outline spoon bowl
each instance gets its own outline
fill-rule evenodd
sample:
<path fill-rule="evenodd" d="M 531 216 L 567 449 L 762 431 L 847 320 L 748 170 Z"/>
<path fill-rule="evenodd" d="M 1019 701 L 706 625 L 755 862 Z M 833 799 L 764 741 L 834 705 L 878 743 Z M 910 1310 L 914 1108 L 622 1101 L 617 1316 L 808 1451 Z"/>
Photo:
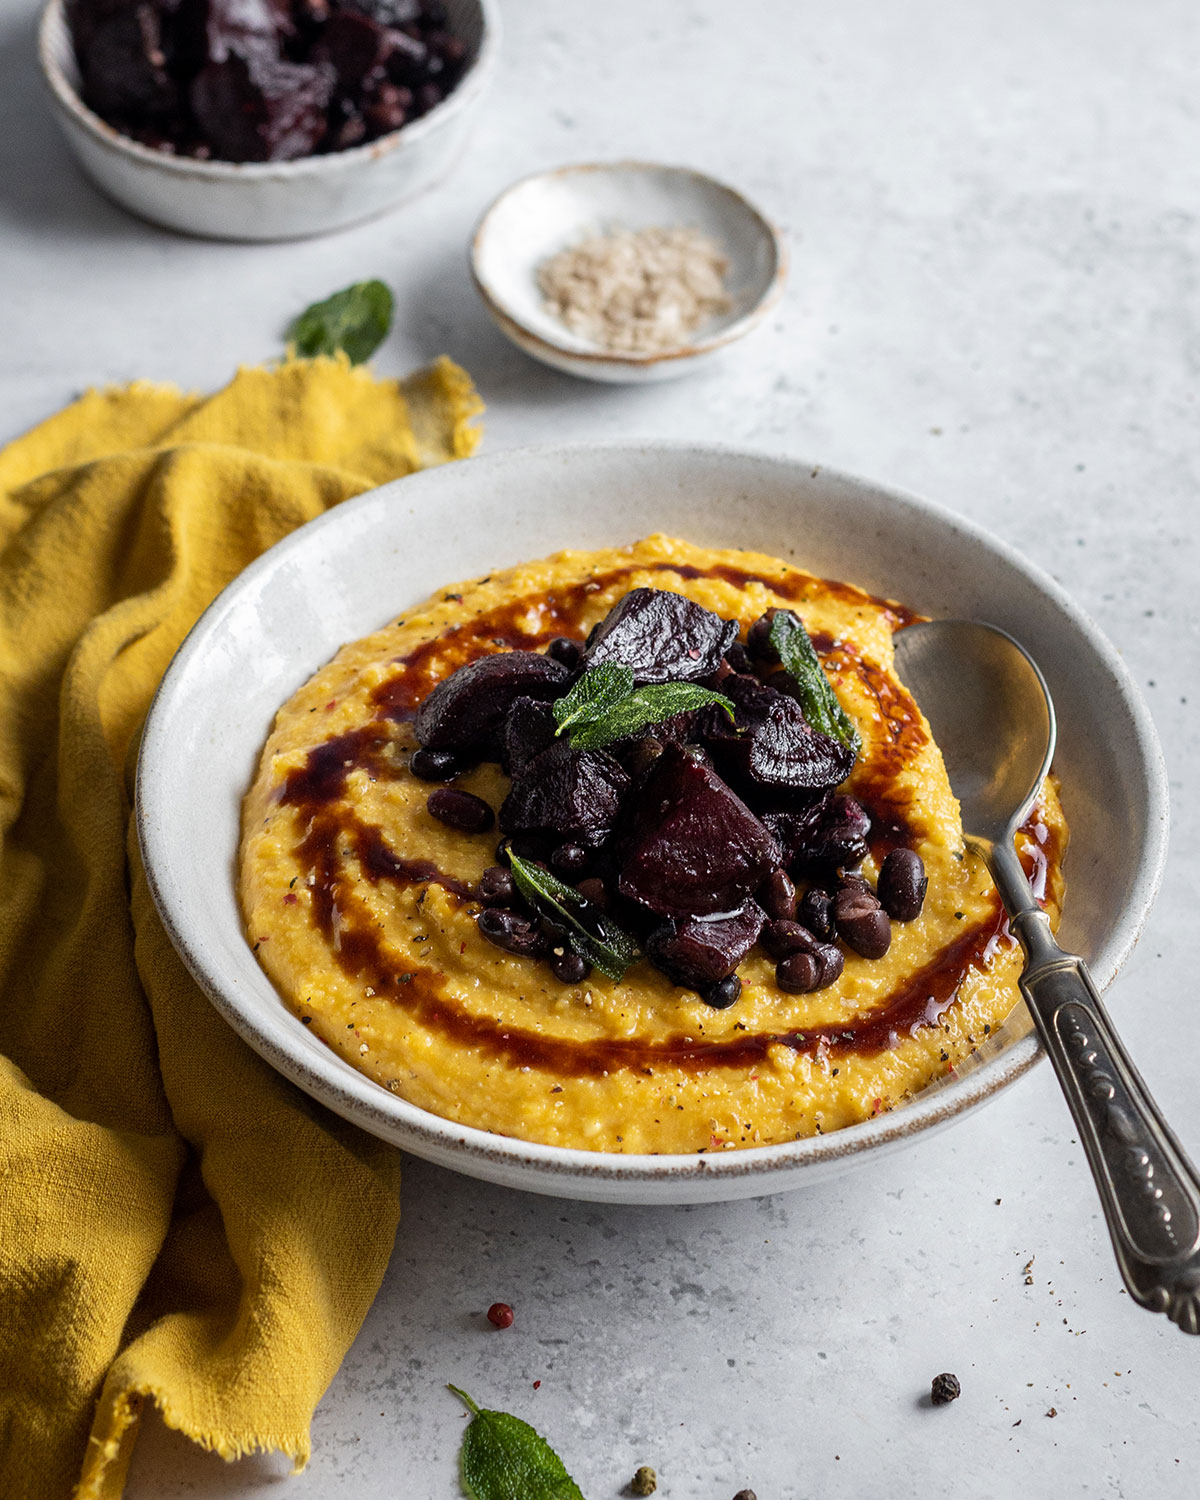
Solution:
<path fill-rule="evenodd" d="M 1056 742 L 1056 723 L 1049 691 L 1038 667 L 1014 639 L 996 626 L 965 620 L 921 622 L 902 631 L 895 638 L 896 668 L 930 723 L 961 806 L 964 830 L 970 835 L 997 844 L 1025 819 L 1049 770 Z"/>
<path fill-rule="evenodd" d="M 913 625 L 896 636 L 896 669 L 929 719 L 961 807 L 964 836 L 984 857 L 1026 959 L 1019 988 L 1071 1109 L 1097 1186 L 1121 1274 L 1131 1296 L 1150 1311 L 1163 1312 L 1185 1332 L 1200 1335 L 1200 1176 L 1174 1135 L 1121 1042 L 1083 959 L 1059 947 L 1013 846 L 1017 827 L 1029 810 L 1051 765 L 1056 735 L 1053 705 L 1043 676 L 1029 655 L 1002 630 L 977 622 L 950 620 Z"/>

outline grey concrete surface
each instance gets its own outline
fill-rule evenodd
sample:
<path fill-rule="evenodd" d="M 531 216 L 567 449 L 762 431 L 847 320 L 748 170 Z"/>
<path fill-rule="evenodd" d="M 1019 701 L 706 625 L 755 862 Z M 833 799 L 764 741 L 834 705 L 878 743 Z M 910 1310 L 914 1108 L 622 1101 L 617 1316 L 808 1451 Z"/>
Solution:
<path fill-rule="evenodd" d="M 346 282 L 378 274 L 397 290 L 397 325 L 376 366 L 396 372 L 445 351 L 469 368 L 488 403 L 487 449 L 552 439 L 640 436 L 707 439 L 805 455 L 916 490 L 1021 542 L 1099 620 L 1143 686 L 1163 738 L 1174 797 L 1172 854 L 1165 888 L 1139 947 L 1109 998 L 1134 1052 L 1185 1140 L 1200 1152 L 1194 953 L 1200 885 L 1198 523 L 1200 312 L 1200 11 L 1184 0 L 841 1 L 718 0 L 507 0 L 503 65 L 471 152 L 451 181 L 393 216 L 327 239 L 278 247 L 202 244 L 144 226 L 96 196 L 58 141 L 32 65 L 32 0 L 4 0 L 0 22 L 0 438 L 28 427 L 86 385 L 141 376 L 204 389 L 276 351 L 296 310 Z M 410 1162 L 398 1243 L 381 1296 L 316 1415 L 312 1466 L 295 1480 L 277 1457 L 226 1465 L 149 1421 L 132 1465 L 129 1500 L 277 1496 L 290 1500 L 439 1500 L 457 1494 L 456 1449 L 465 1420 L 445 1381 L 531 1420 L 554 1442 L 590 1500 L 620 1495 L 638 1463 L 656 1466 L 664 1500 L 726 1500 L 747 1484 L 764 1500 L 1194 1496 L 1200 1462 L 1200 1347 L 1121 1293 L 1086 1170 L 1049 1070 L 1044 1066 L 955 1130 L 846 1178 L 773 1200 L 691 1209 L 603 1209 L 517 1195 Z M 535 366 L 493 330 L 468 284 L 463 247 L 479 211 L 516 175 L 557 162 L 626 155 L 692 163 L 747 191 L 787 230 L 793 263 L 789 290 L 767 325 L 710 371 L 676 386 L 606 390 Z M 922 1399 L 938 1370 L 958 1372 L 964 1396 L 943 1410 Z M 498 1297 L 517 1309 L 514 1328 L 497 1334 L 481 1314 Z"/>

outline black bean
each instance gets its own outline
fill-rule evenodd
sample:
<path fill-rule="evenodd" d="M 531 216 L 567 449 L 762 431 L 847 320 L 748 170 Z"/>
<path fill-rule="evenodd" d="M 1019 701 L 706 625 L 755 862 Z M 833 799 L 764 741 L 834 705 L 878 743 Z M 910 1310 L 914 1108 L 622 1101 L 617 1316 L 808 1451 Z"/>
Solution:
<path fill-rule="evenodd" d="M 725 660 L 729 667 L 734 673 L 748 675 L 753 674 L 753 668 L 750 656 L 745 646 L 739 641 L 734 641 L 725 653 Z"/>
<path fill-rule="evenodd" d="M 433 817 L 457 831 L 473 834 L 485 832 L 494 825 L 494 813 L 489 804 L 481 798 L 473 794 L 459 789 L 442 787 L 430 794 L 427 803 L 428 810 Z"/>
<path fill-rule="evenodd" d="M 487 940 L 506 951 L 521 956 L 540 957 L 548 951 L 550 946 L 535 920 L 508 909 L 496 907 L 487 907 L 478 915 L 477 922 L 478 929 Z"/>
<path fill-rule="evenodd" d="M 634 743 L 624 760 L 627 769 L 630 775 L 636 778 L 644 775 L 663 753 L 663 743 L 651 735 L 645 735 Z"/>
<path fill-rule="evenodd" d="M 742 990 L 742 981 L 736 973 L 730 975 L 704 990 L 701 997 L 709 1007 L 721 1010 L 731 1007 L 739 998 Z"/>
<path fill-rule="evenodd" d="M 770 918 L 779 921 L 791 921 L 795 915 L 796 907 L 796 893 L 794 884 L 785 870 L 780 867 L 770 876 L 758 893 L 758 901 Z"/>
<path fill-rule="evenodd" d="M 546 649 L 548 655 L 560 662 L 572 671 L 577 669 L 582 651 L 582 646 L 576 641 L 566 637 L 558 637 L 551 641 Z"/>
<path fill-rule="evenodd" d="M 581 896 L 602 911 L 607 911 L 609 904 L 608 892 L 602 879 L 596 877 L 591 877 L 578 882 L 577 888 Z"/>
<path fill-rule="evenodd" d="M 765 925 L 760 934 L 759 942 L 770 957 L 779 960 L 796 951 L 810 951 L 817 940 L 811 932 L 797 922 L 788 920 L 776 920 Z"/>
<path fill-rule="evenodd" d="M 591 970 L 591 966 L 584 957 L 568 948 L 560 953 L 554 953 L 550 960 L 550 966 L 556 978 L 566 984 L 578 984 L 587 978 Z"/>
<path fill-rule="evenodd" d="M 478 884 L 477 891 L 479 898 L 488 905 L 499 906 L 512 906 L 518 899 L 518 894 L 514 879 L 508 869 L 498 865 L 485 869 Z"/>
<path fill-rule="evenodd" d="M 834 983 L 842 974 L 844 966 L 843 954 L 836 945 L 818 940 L 796 923 L 774 924 L 792 929 L 788 935 L 789 947 L 787 951 L 771 954 L 779 959 L 776 971 L 776 980 L 779 987 L 789 993 L 806 993 L 823 989 Z"/>
<path fill-rule="evenodd" d="M 817 937 L 826 941 L 832 940 L 835 935 L 833 916 L 833 897 L 831 893 L 819 887 L 813 886 L 807 891 L 798 904 L 795 915 L 798 922 L 809 930 Z"/>
<path fill-rule="evenodd" d="M 920 915 L 928 887 L 928 880 L 921 857 L 914 849 L 898 848 L 891 851 L 883 861 L 877 884 L 878 899 L 889 916 L 897 921 L 910 922 Z"/>
<path fill-rule="evenodd" d="M 515 853 L 524 859 L 539 860 L 544 858 L 545 850 L 537 840 L 518 835 L 503 837 L 497 844 L 495 851 L 496 863 L 511 868 L 511 854 Z"/>
<path fill-rule="evenodd" d="M 465 768 L 463 760 L 456 752 L 422 747 L 413 752 L 410 761 L 410 768 L 413 774 L 423 780 L 434 782 L 442 782 L 450 780 Z"/>
<path fill-rule="evenodd" d="M 746 648 L 751 657 L 760 662 L 767 663 L 779 661 L 779 653 L 770 641 L 770 634 L 776 610 L 771 609 L 754 622 L 747 635 Z"/>
<path fill-rule="evenodd" d="M 891 925 L 888 916 L 873 893 L 867 888 L 844 884 L 838 891 L 834 900 L 834 919 L 838 934 L 847 945 L 862 957 L 873 960 L 880 958 L 889 950 L 891 938 Z"/>
<path fill-rule="evenodd" d="M 779 962 L 776 969 L 776 984 L 782 990 L 788 993 L 809 993 L 819 989 L 820 965 L 817 959 L 810 953 L 799 951 L 790 954 Z"/>
<path fill-rule="evenodd" d="M 814 955 L 818 960 L 821 966 L 818 988 L 823 989 L 835 983 L 841 976 L 844 970 L 844 958 L 840 949 L 834 943 L 819 943 L 814 951 Z"/>
<path fill-rule="evenodd" d="M 590 861 L 589 852 L 581 845 L 567 843 L 561 845 L 550 854 L 548 862 L 554 872 L 565 879 L 570 880 L 583 873 Z"/>

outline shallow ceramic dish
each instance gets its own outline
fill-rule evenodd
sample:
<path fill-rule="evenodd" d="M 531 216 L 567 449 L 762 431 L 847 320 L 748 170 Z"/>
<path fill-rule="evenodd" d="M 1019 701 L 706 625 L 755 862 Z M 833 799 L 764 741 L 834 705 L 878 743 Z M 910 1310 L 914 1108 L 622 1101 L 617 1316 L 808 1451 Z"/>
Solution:
<path fill-rule="evenodd" d="M 499 27 L 496 0 L 446 0 L 451 30 L 468 44 L 469 63 L 458 85 L 431 111 L 400 130 L 349 150 L 284 162 L 242 163 L 196 160 L 164 154 L 122 135 L 85 106 L 78 94 L 79 74 L 61 0 L 48 0 L 39 24 L 38 55 L 61 129 L 84 171 L 106 195 L 146 220 L 194 235 L 222 239 L 266 241 L 306 237 L 345 227 L 387 211 L 436 183 L 450 171 L 462 152 L 497 58 Z"/>
<path fill-rule="evenodd" d="M 572 374 L 604 382 L 625 383 L 671 379 L 701 367 L 759 323 L 782 289 L 787 264 L 782 238 L 761 213 L 735 191 L 712 178 L 688 168 L 627 161 L 566 166 L 522 179 L 499 196 L 484 214 L 473 236 L 470 257 L 473 280 L 493 320 L 515 344 L 536 359 Z M 666 353 L 614 354 L 574 334 L 546 309 L 536 280 L 539 265 L 565 247 L 614 228 L 638 229 L 675 225 L 697 227 L 720 245 L 730 262 L 725 284 L 732 300 L 731 310 L 700 329 L 684 347 Z"/>
<path fill-rule="evenodd" d="M 1108 985 L 1134 942 L 1157 888 L 1166 847 L 1167 793 L 1160 749 L 1147 712 L 1115 650 L 1054 582 L 989 534 L 916 498 L 813 465 L 724 450 L 658 444 L 529 449 L 429 470 L 349 501 L 275 546 L 224 591 L 186 639 L 162 682 L 145 727 L 138 770 L 136 822 L 151 886 L 166 928 L 195 977 L 223 1015 L 268 1061 L 336 1112 L 420 1156 L 464 1173 L 555 1196 L 642 1203 L 718 1200 L 794 1188 L 913 1141 L 985 1100 L 1029 1068 L 1041 1053 L 1022 1008 L 958 1074 L 890 1113 L 827 1136 L 710 1156 L 625 1156 L 534 1145 L 449 1123 L 392 1095 L 337 1057 L 288 1012 L 259 967 L 244 936 L 234 888 L 240 806 L 276 709 L 344 643 L 372 631 L 442 584 L 563 549 L 621 544 L 660 529 L 712 547 L 741 546 L 782 555 L 822 575 L 852 581 L 932 614 L 982 617 L 1016 634 L 1038 659 L 1055 697 L 1061 729 L 1057 764 L 1072 831 L 1062 941 L 1087 957 L 1099 985 Z"/>

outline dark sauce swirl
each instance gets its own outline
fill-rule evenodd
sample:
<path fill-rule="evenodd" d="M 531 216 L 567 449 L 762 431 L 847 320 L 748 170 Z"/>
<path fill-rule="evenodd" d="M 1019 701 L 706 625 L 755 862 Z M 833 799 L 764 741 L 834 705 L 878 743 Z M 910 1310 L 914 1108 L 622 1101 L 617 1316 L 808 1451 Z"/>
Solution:
<path fill-rule="evenodd" d="M 402 774 L 395 752 L 396 723 L 409 720 L 435 683 L 463 663 L 492 650 L 538 649 L 560 634 L 581 638 L 590 598 L 635 572 L 662 571 L 687 579 L 717 577 L 741 588 L 756 581 L 779 596 L 800 602 L 812 590 L 885 609 L 894 630 L 919 617 L 849 586 L 789 572 L 775 578 L 722 565 L 711 568 L 663 563 L 613 570 L 550 593 L 519 598 L 485 611 L 395 660 L 393 673 L 375 691 L 376 719 L 316 747 L 281 788 L 280 800 L 296 809 L 304 833 L 295 852 L 310 872 L 311 916 L 346 975 L 400 1006 L 417 1022 L 462 1047 L 478 1048 L 515 1066 L 537 1068 L 562 1076 L 598 1076 L 620 1069 L 744 1067 L 761 1062 L 775 1044 L 816 1055 L 881 1052 L 939 1023 L 971 969 L 983 969 L 998 946 L 1012 940 L 997 896 L 987 917 L 971 925 L 873 1011 L 845 1022 L 788 1031 L 745 1032 L 711 1042 L 679 1034 L 656 1042 L 622 1038 L 565 1039 L 469 1012 L 444 993 L 445 974 L 417 966 L 390 948 L 346 868 L 351 859 L 368 882 L 403 887 L 438 885 L 460 906 L 473 900 L 473 889 L 427 860 L 405 858 L 389 847 L 381 830 L 364 822 L 343 798 L 348 778 L 359 770 L 376 779 Z M 914 841 L 911 807 L 896 776 L 929 739 L 911 696 L 849 643 L 814 633 L 814 643 L 832 671 L 854 675 L 876 703 L 884 730 L 853 774 L 851 789 L 871 812 L 875 858 Z M 1025 863 L 1040 897 L 1059 855 L 1056 837 L 1035 811 L 1027 823 Z"/>

